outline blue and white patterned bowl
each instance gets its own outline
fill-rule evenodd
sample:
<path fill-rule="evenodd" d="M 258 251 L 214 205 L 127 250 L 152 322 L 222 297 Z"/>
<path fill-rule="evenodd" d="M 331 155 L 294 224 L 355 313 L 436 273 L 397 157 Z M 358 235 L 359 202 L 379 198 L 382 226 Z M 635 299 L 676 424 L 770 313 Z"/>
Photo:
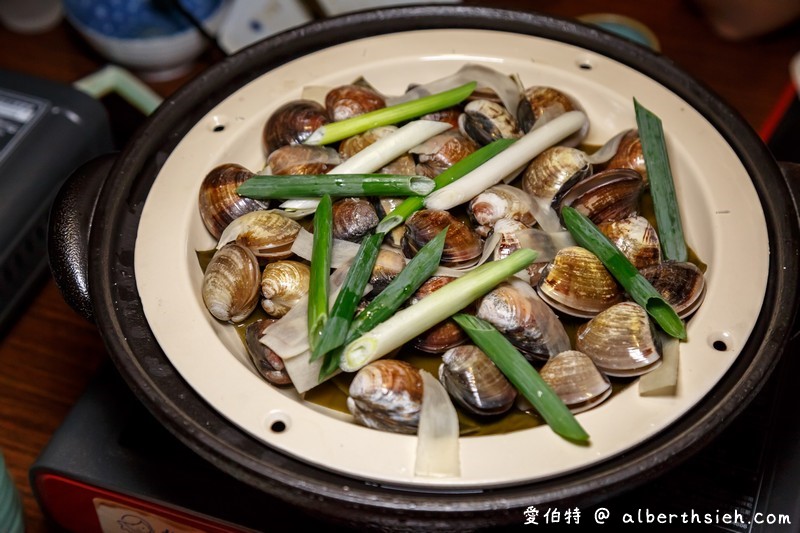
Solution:
<path fill-rule="evenodd" d="M 166 0 L 64 0 L 65 17 L 97 51 L 111 61 L 130 68 L 151 79 L 166 79 L 179 75 L 190 67 L 192 62 L 208 44 L 198 30 Z M 224 16 L 225 0 L 179 0 L 183 7 L 204 23 L 207 29 L 213 32 Z"/>

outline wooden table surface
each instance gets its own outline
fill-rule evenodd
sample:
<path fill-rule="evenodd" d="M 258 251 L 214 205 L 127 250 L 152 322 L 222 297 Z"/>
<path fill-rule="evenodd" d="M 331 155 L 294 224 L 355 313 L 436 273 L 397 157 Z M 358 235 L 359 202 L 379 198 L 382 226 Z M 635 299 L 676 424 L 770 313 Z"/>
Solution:
<path fill-rule="evenodd" d="M 59 530 L 42 516 L 28 482 L 28 469 L 107 356 L 101 339 L 94 326 L 84 321 L 65 304 L 52 280 L 47 278 L 39 291 L 4 338 L 0 339 L 0 444 L 12 477 L 21 492 L 27 529 L 33 533 Z M 794 53 L 800 51 L 800 25 L 795 24 L 767 36 L 740 42 L 727 41 L 715 35 L 706 21 L 692 4 L 678 0 L 662 0 L 658 2 L 630 2 L 626 0 L 540 0 L 536 2 L 508 1 L 467 3 L 522 9 L 532 9 L 549 14 L 568 17 L 604 12 L 623 14 L 642 22 L 658 36 L 663 54 L 706 85 L 739 112 L 758 131 L 789 83 L 788 64 Z M 38 35 L 19 35 L 0 27 L 0 68 L 26 73 L 69 84 L 99 69 L 106 63 L 64 22 L 54 29 Z M 162 96 L 168 95 L 220 57 L 209 50 L 188 74 L 178 79 L 150 85 Z M 112 108 L 111 119 L 124 132 L 130 115 L 116 116 Z"/>

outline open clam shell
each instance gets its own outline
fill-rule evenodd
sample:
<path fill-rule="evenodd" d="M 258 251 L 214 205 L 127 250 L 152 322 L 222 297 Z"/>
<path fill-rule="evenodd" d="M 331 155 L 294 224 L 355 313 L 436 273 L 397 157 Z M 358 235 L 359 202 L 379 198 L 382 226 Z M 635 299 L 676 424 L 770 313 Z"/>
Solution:
<path fill-rule="evenodd" d="M 203 278 L 201 290 L 202 298 L 209 312 L 218 320 L 234 322 L 240 322 L 249 316 L 257 306 L 260 282 L 260 271 L 257 259 L 254 255 L 246 246 L 234 242 L 226 245 L 216 252 L 207 266 Z"/>
<path fill-rule="evenodd" d="M 705 297 L 706 287 L 704 273 L 693 263 L 669 261 L 644 268 L 639 271 L 673 307 L 679 317 L 686 318 L 697 310 Z"/>
<path fill-rule="evenodd" d="M 604 222 L 598 225 L 598 229 L 614 244 L 637 269 L 643 268 L 659 264 L 661 260 L 661 246 L 657 232 L 647 219 L 641 216 L 632 216 L 624 219 Z"/>
<path fill-rule="evenodd" d="M 620 168 L 601 171 L 596 173 L 577 183 L 564 194 L 558 202 L 559 209 L 565 206 L 571 206 L 586 216 L 596 224 L 608 221 L 624 219 L 638 214 L 640 198 L 644 190 L 644 182 L 642 176 L 633 170 Z"/>
<path fill-rule="evenodd" d="M 304 263 L 290 260 L 282 260 L 266 264 L 262 272 L 260 288 L 263 298 L 261 302 L 262 307 L 267 314 L 274 317 L 280 317 L 286 314 L 308 291 L 310 276 L 310 267 Z"/>
<path fill-rule="evenodd" d="M 216 167 L 207 173 L 200 187 L 198 203 L 201 218 L 205 226 L 215 239 L 219 239 L 226 227 L 235 219 L 251 211 L 264 210 L 269 208 L 269 202 L 243 197 L 237 194 L 237 187 L 253 176 L 253 172 L 238 164 L 223 164 Z"/>
<path fill-rule="evenodd" d="M 238 242 L 250 249 L 256 257 L 268 259 L 285 259 L 291 255 L 291 247 L 301 227 L 299 223 L 277 213 L 266 211 L 253 211 L 238 218 L 228 225 L 220 238 L 218 247 L 233 241 Z"/>

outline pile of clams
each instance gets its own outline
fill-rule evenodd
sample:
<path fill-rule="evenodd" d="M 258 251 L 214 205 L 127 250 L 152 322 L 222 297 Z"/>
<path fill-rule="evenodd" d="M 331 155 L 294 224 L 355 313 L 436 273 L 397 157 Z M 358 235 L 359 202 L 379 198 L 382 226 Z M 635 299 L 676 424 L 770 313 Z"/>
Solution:
<path fill-rule="evenodd" d="M 597 406 L 611 395 L 613 381 L 624 384 L 660 365 L 661 333 L 642 307 L 632 301 L 595 255 L 576 245 L 558 223 L 559 209 L 569 205 L 589 217 L 673 306 L 682 319 L 695 312 L 703 299 L 705 283 L 702 268 L 695 264 L 663 261 L 657 232 L 650 213 L 642 210 L 649 182 L 636 129 L 615 135 L 604 158 L 593 157 L 595 150 L 582 145 L 589 123 L 580 131 L 537 155 L 512 180 L 489 187 L 464 205 L 451 211 L 419 210 L 385 240 L 364 301 L 381 291 L 415 253 L 440 231 L 448 227 L 441 266 L 445 268 L 427 281 L 404 305 L 413 304 L 482 261 L 499 259 L 524 246 L 538 250 L 538 263 L 495 287 L 465 310 L 493 324 L 541 374 L 574 413 Z M 259 201 L 238 196 L 234 190 L 254 172 L 232 162 L 210 170 L 199 190 L 199 209 L 206 228 L 220 243 L 206 269 L 200 293 L 209 311 L 217 320 L 236 324 L 245 329 L 244 341 L 257 372 L 273 385 L 291 386 L 281 356 L 258 341 L 263 332 L 302 300 L 309 287 L 309 262 L 293 254 L 292 244 L 302 230 L 310 228 L 313 214 L 303 217 L 280 209 L 280 202 Z M 355 421 L 371 428 L 404 433 L 416 433 L 422 399 L 421 371 L 409 361 L 422 361 L 436 373 L 460 412 L 493 421 L 512 411 L 530 409 L 504 375 L 452 320 L 445 320 L 412 341 L 389 358 L 373 362 L 354 374 L 334 377 L 337 387 L 348 390 L 347 406 Z M 481 88 L 460 105 L 421 118 L 449 123 L 451 127 L 387 164 L 380 172 L 434 177 L 480 147 L 498 138 L 519 138 L 542 123 L 581 106 L 574 98 L 552 87 L 533 86 L 520 90 L 515 111 L 509 110 L 492 90 Z M 379 139 L 395 132 L 397 125 L 377 128 L 328 146 L 302 144 L 319 126 L 385 107 L 389 99 L 361 80 L 353 84 L 330 89 L 323 103 L 305 99 L 289 101 L 273 112 L 262 129 L 265 166 L 259 173 L 303 175 L 325 173 Z M 398 204 L 396 198 L 337 198 L 333 206 L 335 239 L 358 242 L 374 230 L 381 217 Z M 539 219 L 549 214 L 550 224 Z"/>

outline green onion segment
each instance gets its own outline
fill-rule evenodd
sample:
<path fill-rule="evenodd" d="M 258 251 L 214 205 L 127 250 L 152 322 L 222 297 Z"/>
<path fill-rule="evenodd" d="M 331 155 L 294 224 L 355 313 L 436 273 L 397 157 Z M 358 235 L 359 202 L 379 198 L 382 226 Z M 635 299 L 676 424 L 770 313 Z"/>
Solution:
<path fill-rule="evenodd" d="M 684 324 L 672 307 L 663 297 L 639 272 L 630 262 L 598 228 L 585 216 L 571 207 L 563 207 L 561 213 L 565 226 L 579 245 L 594 253 L 633 299 L 649 313 L 667 334 L 680 339 L 686 339 L 686 332 Z"/>
<path fill-rule="evenodd" d="M 316 347 L 322 333 L 324 325 L 328 315 L 329 284 L 333 237 L 332 208 L 332 201 L 330 195 L 324 195 L 318 206 L 314 219 L 314 230 L 312 244 L 312 258 L 310 266 L 310 274 L 308 298 L 308 335 L 309 345 L 312 350 Z"/>
<path fill-rule="evenodd" d="M 661 119 L 644 107 L 634 98 L 634 105 L 636 117 L 653 203 L 658 232 L 663 254 L 665 259 L 683 262 L 687 261 L 688 256 L 676 194 Z"/>
<path fill-rule="evenodd" d="M 329 144 L 363 132 L 376 127 L 394 124 L 417 117 L 458 104 L 470 95 L 476 87 L 477 82 L 470 82 L 456 88 L 416 99 L 411 101 L 387 107 L 340 121 L 327 124 L 319 128 L 306 140 L 304 144 L 321 145 Z"/>
<path fill-rule="evenodd" d="M 452 317 L 470 338 L 494 363 L 509 380 L 538 411 L 554 432 L 568 439 L 581 442 L 588 441 L 590 437 L 581 426 L 558 395 L 551 389 L 534 368 L 505 337 L 490 324 L 474 316 L 460 313 Z"/>
<path fill-rule="evenodd" d="M 536 251 L 529 249 L 519 249 L 502 260 L 486 263 L 445 285 L 416 303 L 399 311 L 360 337 L 346 345 L 339 367 L 346 372 L 353 372 L 367 364 L 382 357 L 468 305 L 492 289 L 499 283 L 530 265 L 538 255 Z"/>
<path fill-rule="evenodd" d="M 426 195 L 434 190 L 434 181 L 427 177 L 389 174 L 324 174 L 320 175 L 256 175 L 248 179 L 238 187 L 237 193 L 242 196 L 257 199 L 286 198 L 314 198 L 324 194 L 338 197 L 371 196 L 405 196 Z"/>
<path fill-rule="evenodd" d="M 435 177 L 433 190 L 437 190 L 453 182 L 467 174 L 510 146 L 517 139 L 497 139 L 463 158 Z M 423 197 L 411 196 L 405 200 L 383 218 L 375 231 L 388 232 L 406 220 L 409 216 L 423 207 Z"/>
<path fill-rule="evenodd" d="M 347 275 L 327 318 L 318 341 L 312 349 L 310 361 L 314 361 L 328 352 L 343 345 L 357 305 L 361 298 L 371 275 L 381 245 L 385 236 L 381 233 L 375 233 L 363 239 Z"/>

